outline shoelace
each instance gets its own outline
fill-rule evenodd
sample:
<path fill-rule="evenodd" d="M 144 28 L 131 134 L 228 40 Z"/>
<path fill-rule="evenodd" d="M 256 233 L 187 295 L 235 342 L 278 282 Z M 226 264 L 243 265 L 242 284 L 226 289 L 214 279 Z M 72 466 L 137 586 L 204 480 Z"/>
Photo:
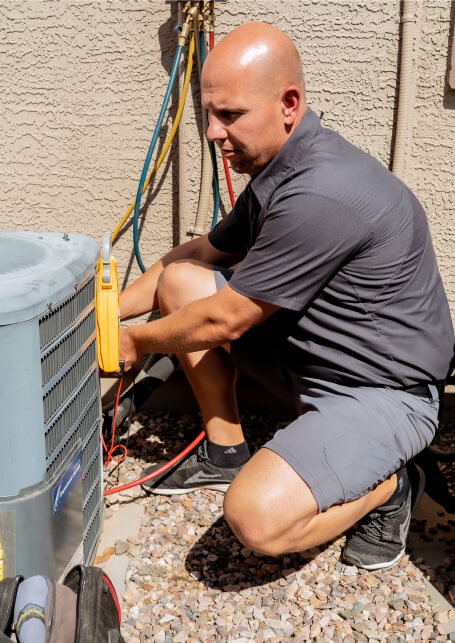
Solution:
<path fill-rule="evenodd" d="M 200 462 L 206 462 L 213 465 L 213 464 L 209 457 L 208 458 L 207 447 L 205 440 L 198 448 L 196 452 L 197 461 Z"/>
<path fill-rule="evenodd" d="M 385 521 L 385 517 L 381 516 L 380 514 L 376 514 L 374 518 L 371 518 L 367 521 L 360 523 L 359 529 L 364 535 L 371 538 L 375 541 L 379 540 L 380 542 L 382 536 L 384 533 Z"/>

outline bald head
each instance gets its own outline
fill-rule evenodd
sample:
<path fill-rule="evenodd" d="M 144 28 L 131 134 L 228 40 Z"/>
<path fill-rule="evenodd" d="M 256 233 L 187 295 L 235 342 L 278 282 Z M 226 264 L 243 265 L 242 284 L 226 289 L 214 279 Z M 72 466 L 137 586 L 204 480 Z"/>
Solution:
<path fill-rule="evenodd" d="M 206 61 L 207 73 L 215 69 L 225 74 L 231 72 L 235 74 L 247 75 L 250 82 L 250 91 L 259 93 L 268 92 L 278 92 L 285 86 L 295 85 L 301 90 L 304 99 L 304 82 L 301 61 L 297 50 L 290 38 L 277 28 L 265 23 L 254 22 L 242 26 L 232 31 L 219 42 L 215 48 L 209 55 Z"/>
<path fill-rule="evenodd" d="M 291 135 L 306 112 L 304 84 L 300 57 L 293 43 L 284 33 L 268 24 L 260 23 L 250 23 L 234 30 L 221 40 L 207 58 L 202 71 L 202 101 L 209 114 L 208 138 L 216 142 L 224 158 L 228 159 L 235 172 L 252 174 L 259 173 L 279 151 Z"/>

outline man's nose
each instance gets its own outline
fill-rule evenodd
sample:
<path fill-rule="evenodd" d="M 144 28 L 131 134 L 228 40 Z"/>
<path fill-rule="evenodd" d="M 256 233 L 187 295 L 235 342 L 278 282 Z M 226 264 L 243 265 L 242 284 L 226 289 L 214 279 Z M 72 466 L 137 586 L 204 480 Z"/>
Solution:
<path fill-rule="evenodd" d="M 211 115 L 209 117 L 209 123 L 207 131 L 207 137 L 210 141 L 223 140 L 227 138 L 227 133 L 225 128 L 219 120 L 215 116 Z"/>

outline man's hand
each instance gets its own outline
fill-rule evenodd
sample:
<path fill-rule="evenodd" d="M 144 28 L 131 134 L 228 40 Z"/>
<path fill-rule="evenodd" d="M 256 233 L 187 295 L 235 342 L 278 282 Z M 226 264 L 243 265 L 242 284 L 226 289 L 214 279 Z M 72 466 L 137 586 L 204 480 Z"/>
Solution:
<path fill-rule="evenodd" d="M 120 328 L 120 359 L 125 361 L 124 371 L 126 372 L 130 370 L 134 364 L 138 362 L 142 356 L 139 353 L 134 337 L 132 327 L 126 327 L 124 328 Z"/>

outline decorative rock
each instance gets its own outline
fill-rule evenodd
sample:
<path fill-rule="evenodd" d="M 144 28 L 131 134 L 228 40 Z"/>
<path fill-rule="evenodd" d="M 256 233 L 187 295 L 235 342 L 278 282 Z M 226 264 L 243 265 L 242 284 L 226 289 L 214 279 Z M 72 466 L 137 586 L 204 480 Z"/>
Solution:
<path fill-rule="evenodd" d="M 435 611 L 434 617 L 437 623 L 442 623 L 440 624 L 448 623 L 449 619 L 447 610 L 441 610 L 436 612 Z"/>
<path fill-rule="evenodd" d="M 127 552 L 129 548 L 129 543 L 121 540 L 117 540 L 115 543 L 115 554 L 117 555 L 121 555 Z"/>
<path fill-rule="evenodd" d="M 159 622 L 160 624 L 161 625 L 165 623 L 167 623 L 175 619 L 176 618 L 175 616 L 170 614 L 166 614 L 163 618 L 161 618 Z"/>
<path fill-rule="evenodd" d="M 288 643 L 311 640 L 320 643 L 394 643 L 453 640 L 443 627 L 454 614 L 431 604 L 423 578 L 431 576 L 449 599 L 455 598 L 455 575 L 452 562 L 454 552 L 446 542 L 447 558 L 442 568 L 416 567 L 407 556 L 391 569 L 369 572 L 339 562 L 344 536 L 327 547 L 315 548 L 308 552 L 274 558 L 253 554 L 251 550 L 240 545 L 221 516 L 224 494 L 202 489 L 187 496 L 144 496 L 137 500 L 144 508 L 142 524 L 137 534 L 130 534 L 127 541 L 117 541 L 114 552 L 128 553 L 129 566 L 126 576 L 126 589 L 123 593 L 123 634 L 127 643 L 154 641 L 158 643 Z M 136 416 L 130 455 L 119 468 L 120 483 L 139 477 L 142 469 L 163 458 L 175 455 L 199 428 L 198 416 L 175 417 L 167 413 L 156 413 L 152 416 Z M 277 421 L 245 414 L 242 421 L 254 447 L 277 429 Z M 110 505 L 109 512 L 120 510 L 118 501 Z M 261 436 L 256 436 L 256 426 L 261 426 Z M 164 445 L 170 453 L 163 453 Z"/>
<path fill-rule="evenodd" d="M 357 601 L 353 604 L 352 609 L 352 611 L 355 612 L 361 612 L 363 611 L 365 606 L 364 605 L 362 602 L 358 601 Z"/>
<path fill-rule="evenodd" d="M 316 638 L 320 635 L 321 631 L 321 625 L 320 627 L 319 623 L 313 623 L 310 630 L 310 635 L 312 638 Z"/>

